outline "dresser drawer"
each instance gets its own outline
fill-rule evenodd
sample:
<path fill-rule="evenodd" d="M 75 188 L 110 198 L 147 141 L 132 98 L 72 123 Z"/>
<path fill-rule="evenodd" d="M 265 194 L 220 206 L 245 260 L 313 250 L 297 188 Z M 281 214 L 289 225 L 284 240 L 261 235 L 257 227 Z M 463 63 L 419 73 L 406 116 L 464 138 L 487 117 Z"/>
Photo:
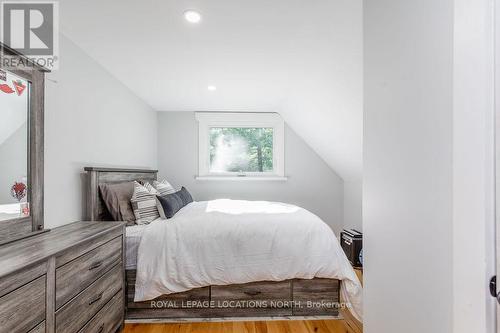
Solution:
<path fill-rule="evenodd" d="M 45 319 L 46 297 L 46 276 L 44 275 L 0 298 L 0 327 L 2 332 L 17 333 L 23 333 L 28 332 L 35 327 Z"/>
<path fill-rule="evenodd" d="M 158 297 L 153 300 L 140 302 L 134 302 L 135 292 L 136 270 L 126 270 L 127 290 L 127 305 L 128 309 L 135 308 L 140 308 L 144 309 L 153 308 L 157 308 L 157 304 L 161 304 L 159 307 L 167 309 L 171 309 L 180 308 L 188 306 L 188 302 L 196 302 L 201 303 L 210 301 L 210 287 L 197 288 L 183 292 L 181 292 L 170 294 L 166 294 Z"/>
<path fill-rule="evenodd" d="M 1 297 L 22 286 L 32 281 L 41 276 L 46 274 L 47 270 L 47 265 L 45 261 L 43 263 L 33 266 L 0 279 L 0 297 Z"/>
<path fill-rule="evenodd" d="M 228 301 L 266 301 L 268 306 L 272 307 L 271 301 L 282 302 L 291 301 L 291 290 L 289 281 L 275 282 L 266 281 L 262 282 L 257 282 L 237 285 L 215 286 L 211 286 L 211 300 L 216 302 L 215 304 L 216 308 L 221 302 Z M 261 306 L 265 306 L 267 304 L 262 302 Z"/>
<path fill-rule="evenodd" d="M 56 333 L 70 332 L 73 333 L 81 329 L 86 322 L 90 319 L 118 292 L 123 289 L 123 279 L 121 263 L 119 263 L 108 272 L 92 284 L 86 289 L 65 305 L 56 312 Z"/>
<path fill-rule="evenodd" d="M 99 247 L 56 269 L 56 308 L 59 308 L 77 294 L 87 287 L 121 259 L 122 245 L 122 238 L 118 237 Z"/>
<path fill-rule="evenodd" d="M 124 315 L 123 301 L 123 293 L 119 292 L 78 332 L 81 333 L 111 333 L 118 326 L 122 323 Z"/>
<path fill-rule="evenodd" d="M 80 243 L 61 253 L 56 256 L 56 267 L 60 267 L 69 262 L 85 254 L 86 253 L 99 247 L 118 237 L 121 237 L 124 233 L 124 229 L 121 228 L 117 229 L 112 229 L 105 233 L 93 238 L 86 241 Z M 80 234 L 87 232 L 92 232 L 89 230 L 79 230 Z M 87 224 L 91 224 L 96 222 L 82 222 L 82 223 Z M 107 222 L 108 225 L 115 222 Z M 102 225 L 102 222 L 98 222 Z"/>
<path fill-rule="evenodd" d="M 314 278 L 310 280 L 302 279 L 293 280 L 293 300 L 298 303 L 293 310 L 293 315 L 331 315 L 335 316 L 339 314 L 338 303 L 340 300 L 339 296 L 340 284 L 339 280 Z"/>

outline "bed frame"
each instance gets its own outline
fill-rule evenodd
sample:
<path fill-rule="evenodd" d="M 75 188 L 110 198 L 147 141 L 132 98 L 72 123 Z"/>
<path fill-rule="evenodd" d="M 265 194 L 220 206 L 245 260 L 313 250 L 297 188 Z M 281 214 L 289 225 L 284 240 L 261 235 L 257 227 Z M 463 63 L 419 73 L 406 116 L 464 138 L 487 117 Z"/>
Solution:
<path fill-rule="evenodd" d="M 267 318 L 272 317 L 304 317 L 317 316 L 333 318 L 339 318 L 340 286 L 340 281 L 335 279 L 294 279 L 277 282 L 263 281 L 237 285 L 215 286 L 194 289 L 186 292 L 164 295 L 150 302 L 133 302 L 136 270 L 126 270 L 126 292 L 127 296 L 126 319 L 130 322 L 139 322 L 188 320 L 192 321 L 196 319 L 204 320 L 228 318 L 247 317 Z M 157 170 L 122 169 L 86 167 L 86 218 L 91 221 L 111 221 L 110 215 L 101 197 L 99 185 L 107 183 L 117 183 L 135 180 L 145 182 L 151 182 L 157 179 Z"/>

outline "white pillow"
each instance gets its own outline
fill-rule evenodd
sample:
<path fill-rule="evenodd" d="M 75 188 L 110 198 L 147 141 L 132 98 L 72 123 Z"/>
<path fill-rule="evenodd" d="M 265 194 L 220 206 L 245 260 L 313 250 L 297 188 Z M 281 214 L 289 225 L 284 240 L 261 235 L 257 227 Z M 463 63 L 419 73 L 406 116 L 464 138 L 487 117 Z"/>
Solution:
<path fill-rule="evenodd" d="M 151 184 L 147 183 L 143 186 L 137 182 L 134 182 L 134 189 L 133 194 L 131 199 L 131 203 L 136 219 L 136 224 L 148 224 L 155 220 L 155 219 L 159 218 L 159 213 L 157 208 L 156 197 L 158 192 Z"/>

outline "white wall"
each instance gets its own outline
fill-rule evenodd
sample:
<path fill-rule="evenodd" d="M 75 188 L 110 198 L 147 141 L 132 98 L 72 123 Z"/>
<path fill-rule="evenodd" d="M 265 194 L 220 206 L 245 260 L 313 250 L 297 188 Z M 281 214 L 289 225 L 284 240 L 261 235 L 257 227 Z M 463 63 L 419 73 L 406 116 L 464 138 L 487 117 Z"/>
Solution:
<path fill-rule="evenodd" d="M 494 299 L 488 296 L 488 279 L 494 274 L 493 135 L 493 41 L 492 0 L 461 0 L 405 2 L 398 0 L 365 1 L 365 103 L 363 223 L 365 235 L 365 332 L 494 332 Z"/>
<path fill-rule="evenodd" d="M 364 268 L 364 327 L 366 333 L 427 332 L 443 333 L 452 332 L 453 296 L 452 274 L 453 270 L 452 238 L 453 148 L 453 0 L 434 1 L 366 0 L 364 4 L 364 59 L 365 73 L 364 112 L 363 219 L 365 263 Z"/>
<path fill-rule="evenodd" d="M 359 231 L 362 231 L 362 181 L 344 181 L 344 228 L 349 229 L 353 228 Z"/>
<path fill-rule="evenodd" d="M 453 274 L 454 302 L 453 306 L 454 320 L 453 333 L 482 332 L 494 332 L 495 314 L 495 299 L 490 296 L 487 288 L 490 277 L 495 274 L 494 259 L 494 117 L 493 72 L 493 0 L 455 0 L 454 47 L 454 65 L 453 160 Z"/>
<path fill-rule="evenodd" d="M 61 35 L 60 46 L 60 68 L 47 76 L 46 87 L 45 122 L 45 227 L 51 228 L 81 219 L 83 203 L 82 195 L 83 187 L 81 174 L 85 165 L 101 166 L 156 167 L 157 142 L 156 135 L 156 113 L 131 91 L 107 72 L 79 48 L 65 37 Z"/>
<path fill-rule="evenodd" d="M 167 178 L 174 186 L 186 186 L 196 200 L 206 200 L 220 198 L 279 201 L 296 204 L 311 211 L 319 216 L 337 232 L 342 228 L 343 212 L 343 181 L 308 145 L 289 128 L 285 128 L 285 175 L 290 178 L 285 182 L 246 181 L 198 181 L 194 179 L 198 172 L 198 124 L 195 119 L 194 112 L 158 112 L 158 156 L 159 176 Z"/>

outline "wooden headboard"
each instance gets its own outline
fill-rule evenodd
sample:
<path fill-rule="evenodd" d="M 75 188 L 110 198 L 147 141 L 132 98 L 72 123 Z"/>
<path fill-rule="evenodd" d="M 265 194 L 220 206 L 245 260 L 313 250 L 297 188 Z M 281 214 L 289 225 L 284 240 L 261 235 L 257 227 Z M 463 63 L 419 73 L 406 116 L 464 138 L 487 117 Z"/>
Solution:
<path fill-rule="evenodd" d="M 85 218 L 90 221 L 111 221 L 112 219 L 102 199 L 99 187 L 102 184 L 127 182 L 134 181 L 151 182 L 157 179 L 157 170 L 137 169 L 111 168 L 85 167 L 84 169 L 87 174 L 86 199 Z"/>

